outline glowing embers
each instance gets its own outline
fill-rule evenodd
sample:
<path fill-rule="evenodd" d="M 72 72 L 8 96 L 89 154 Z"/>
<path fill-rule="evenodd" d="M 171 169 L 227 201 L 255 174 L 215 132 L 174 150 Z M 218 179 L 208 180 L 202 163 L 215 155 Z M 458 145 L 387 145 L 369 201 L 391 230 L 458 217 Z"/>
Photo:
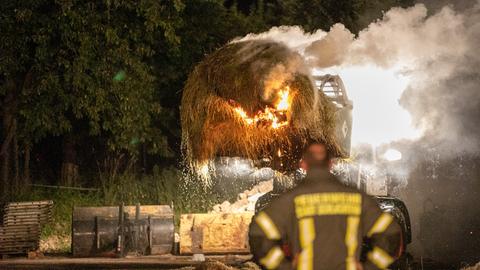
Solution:
<path fill-rule="evenodd" d="M 270 106 L 266 106 L 265 109 L 259 111 L 252 117 L 249 116 L 241 106 L 237 105 L 234 109 L 237 114 L 246 124 L 266 127 L 270 127 L 276 129 L 286 126 L 289 124 L 287 117 L 287 112 L 291 105 L 292 99 L 290 88 L 287 86 L 285 89 L 278 91 L 276 100 L 274 103 L 274 107 Z"/>

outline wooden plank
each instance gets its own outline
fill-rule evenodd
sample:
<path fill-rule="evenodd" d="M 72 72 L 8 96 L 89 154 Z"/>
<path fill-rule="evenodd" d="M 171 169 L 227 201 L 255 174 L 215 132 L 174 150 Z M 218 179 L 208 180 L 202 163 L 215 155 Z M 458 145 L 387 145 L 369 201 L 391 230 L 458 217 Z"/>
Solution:
<path fill-rule="evenodd" d="M 46 211 L 51 210 L 54 208 L 51 206 L 38 206 L 34 205 L 36 206 L 6 206 L 5 205 L 4 210 L 15 211 L 27 210 L 36 211 Z"/>
<path fill-rule="evenodd" d="M 26 209 L 35 210 L 42 209 L 46 210 L 53 209 L 53 205 L 30 205 L 18 206 L 10 205 L 6 205 L 2 208 L 6 209 L 15 210 Z"/>
<path fill-rule="evenodd" d="M 0 227 L 0 232 L 5 231 L 9 231 L 16 230 L 20 231 L 23 230 L 25 231 L 30 230 L 34 230 L 34 229 L 38 230 L 40 226 L 38 226 L 38 224 L 31 225 L 25 224 L 20 224 L 16 225 L 10 225 L 2 227 Z"/>
<path fill-rule="evenodd" d="M 52 219 L 48 216 L 44 215 L 17 215 L 13 216 L 4 216 L 3 221 L 14 220 L 47 220 Z"/>
<path fill-rule="evenodd" d="M 39 235 L 37 234 L 17 234 L 15 235 L 0 235 L 0 241 L 2 241 L 4 239 L 14 239 L 29 238 L 33 238 Z"/>
<path fill-rule="evenodd" d="M 10 245 L 34 245 L 39 243 L 39 241 L 34 240 L 26 241 L 22 240 L 20 240 L 18 241 L 14 243 L 13 243 L 10 241 L 6 242 L 8 241 L 2 242 L 4 241 L 0 241 L 0 243 L 10 243 Z M 2 245 L 1 248 L 4 248 L 5 246 L 6 245 Z"/>
<path fill-rule="evenodd" d="M 45 213 L 51 214 L 51 209 L 12 209 L 5 209 L 4 213 L 5 215 L 20 214 L 22 215 L 27 214 L 47 214 Z"/>
<path fill-rule="evenodd" d="M 38 225 L 39 223 L 40 222 L 31 221 L 25 222 L 27 221 L 22 222 L 18 222 L 10 221 L 6 223 L 4 224 L 8 226 L 13 226 L 11 227 L 18 225 L 29 225 L 33 226 L 34 225 Z"/>
<path fill-rule="evenodd" d="M 189 214 L 181 215 L 180 222 L 180 254 L 202 253 L 206 254 L 235 253 L 249 253 L 248 236 L 248 230 L 251 219 L 254 214 L 253 212 L 248 212 L 244 213 L 219 213 L 197 214 Z"/>
<path fill-rule="evenodd" d="M 36 233 L 36 232 L 34 233 L 24 233 L 8 234 L 0 234 L 0 239 L 3 239 L 15 237 L 15 236 L 20 237 L 33 237 L 38 235 L 40 233 Z"/>
<path fill-rule="evenodd" d="M 22 240 L 23 241 L 18 241 L 16 242 L 12 241 L 6 242 L 0 241 L 0 248 L 7 248 L 9 246 L 30 246 L 34 245 L 35 246 L 39 244 L 39 242 L 32 241 L 28 241 Z"/>
<path fill-rule="evenodd" d="M 10 206 L 23 206 L 40 205 L 52 205 L 53 203 L 53 201 L 51 200 L 47 200 L 43 201 L 35 201 L 17 202 L 11 202 L 5 205 Z"/>
<path fill-rule="evenodd" d="M 35 239 L 21 238 L 16 238 L 18 239 L 1 240 L 0 239 L 0 243 L 9 243 L 13 242 L 14 244 L 29 243 L 35 243 L 39 242 Z"/>
<path fill-rule="evenodd" d="M 8 238 L 0 239 L 0 243 L 5 242 L 7 242 L 16 241 L 20 243 L 21 242 L 39 242 L 39 240 L 37 238 L 33 237 L 19 237 L 17 238 Z"/>
<path fill-rule="evenodd" d="M 4 216 L 3 221 L 21 220 L 38 220 L 42 221 L 47 220 L 47 221 L 51 219 L 51 217 L 46 215 L 37 215 L 31 216 L 32 215 L 28 216 Z"/>
<path fill-rule="evenodd" d="M 42 210 L 52 210 L 53 208 L 53 206 L 7 206 L 3 208 L 6 210 L 35 210 L 33 211 Z"/>
<path fill-rule="evenodd" d="M 4 240 L 5 239 L 23 239 L 25 238 L 37 240 L 39 233 L 31 233 L 25 234 L 21 233 L 23 234 L 14 234 L 4 235 L 0 235 L 0 241 Z"/>
<path fill-rule="evenodd" d="M 37 237 L 41 234 L 38 232 L 34 232 L 32 233 L 20 233 L 4 234 L 0 234 L 0 239 L 10 239 L 16 237 L 20 237 L 18 238 L 25 237 Z"/>
<path fill-rule="evenodd" d="M 15 233 L 21 234 L 30 233 L 39 233 L 40 231 L 40 229 L 38 228 L 36 229 L 27 230 L 21 229 L 12 229 L 4 231 L 0 231 L 0 235 Z"/>
<path fill-rule="evenodd" d="M 31 213 L 29 212 L 36 214 L 51 214 L 52 210 L 53 209 L 6 209 L 5 208 L 4 213 L 8 215 L 17 214 L 22 214 Z"/>
<path fill-rule="evenodd" d="M 40 215 L 42 216 L 8 216 L 4 217 L 4 221 L 19 220 L 35 220 L 42 221 L 47 220 L 50 218 L 47 216 Z"/>
<path fill-rule="evenodd" d="M 2 231 L 1 230 L 0 235 L 8 235 L 13 233 L 18 234 L 35 234 L 40 232 L 40 230 L 39 229 L 25 230 L 18 230 L 13 229 L 6 231 Z"/>
<path fill-rule="evenodd" d="M 15 213 L 24 213 L 28 212 L 41 213 L 49 213 L 53 211 L 53 209 L 51 208 L 5 208 L 4 211 L 4 213 L 10 213 L 8 214 Z"/>
<path fill-rule="evenodd" d="M 0 242 L 6 242 L 15 240 L 16 241 L 27 241 L 27 240 L 31 242 L 39 242 L 38 235 L 22 235 L 24 236 L 12 237 L 2 237 L 0 238 Z M 36 236 L 38 237 L 35 237 Z"/>
<path fill-rule="evenodd" d="M 18 245 L 12 244 L 2 245 L 2 247 L 0 247 L 0 252 L 4 251 L 15 250 L 31 248 L 35 248 L 39 245 L 36 243 L 26 243 L 24 244 Z"/>
<path fill-rule="evenodd" d="M 4 219 L 4 223 L 12 222 L 16 222 L 19 223 L 33 221 L 38 223 L 45 222 L 49 220 L 49 218 L 45 217 L 38 218 L 32 217 L 12 217 Z"/>
<path fill-rule="evenodd" d="M 35 230 L 17 230 L 11 229 L 13 230 L 4 231 L 0 232 L 0 235 L 4 235 L 17 234 L 37 234 L 41 231 L 37 229 Z"/>
<path fill-rule="evenodd" d="M 15 225 L 9 226 L 5 229 L 0 230 L 0 233 L 15 232 L 31 232 L 40 231 L 40 227 L 36 224 L 32 225 L 23 224 L 20 226 L 21 225 L 17 226 Z"/>

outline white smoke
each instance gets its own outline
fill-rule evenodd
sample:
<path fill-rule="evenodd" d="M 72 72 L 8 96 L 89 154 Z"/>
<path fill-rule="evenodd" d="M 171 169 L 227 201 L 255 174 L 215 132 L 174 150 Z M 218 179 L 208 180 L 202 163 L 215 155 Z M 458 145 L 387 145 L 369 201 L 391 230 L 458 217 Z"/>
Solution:
<path fill-rule="evenodd" d="M 314 73 L 335 73 L 340 75 L 343 79 L 350 97 L 354 101 L 353 122 L 353 144 L 364 143 L 378 145 L 402 139 L 418 139 L 423 135 L 435 133 L 439 137 L 453 137 L 447 134 L 455 133 L 460 134 L 458 119 L 452 116 L 448 119 L 450 123 L 441 125 L 442 130 L 438 130 L 442 115 L 450 110 L 444 106 L 462 106 L 462 104 L 450 104 L 440 97 L 436 97 L 437 104 L 422 102 L 418 97 L 428 98 L 447 80 L 464 69 L 475 68 L 464 63 L 471 60 L 466 56 L 479 57 L 474 52 L 478 51 L 478 20 L 473 19 L 479 14 L 480 2 L 466 12 L 460 14 L 450 6 L 445 6 L 430 16 L 425 5 L 419 4 L 409 8 L 393 8 L 384 14 L 382 19 L 372 23 L 356 36 L 341 24 L 336 24 L 327 32 L 319 30 L 313 33 L 306 33 L 298 26 L 288 26 L 275 27 L 264 33 L 248 35 L 240 40 L 259 39 L 271 39 L 283 43 L 303 55 Z M 470 86 L 461 84 L 451 91 L 459 91 Z M 473 148 L 465 147 L 461 151 Z M 408 88 L 408 96 L 404 95 Z M 478 138 L 472 138 L 475 143 Z M 478 90 L 474 95 L 478 96 Z"/>
<path fill-rule="evenodd" d="M 272 39 L 283 43 L 303 55 L 314 73 L 334 73 L 340 75 L 354 104 L 352 144 L 359 146 L 365 143 L 382 148 L 393 146 L 401 151 L 404 157 L 393 169 L 408 177 L 408 186 L 402 192 L 401 196 L 408 206 L 412 220 L 413 240 L 412 245 L 414 254 L 445 262 L 478 262 L 480 214 L 478 208 L 473 207 L 477 202 L 480 195 L 479 175 L 480 143 L 480 1 L 421 0 L 434 9 L 429 11 L 423 3 L 409 8 L 394 8 L 385 13 L 382 19 L 372 23 L 356 36 L 341 24 L 336 24 L 327 32 L 304 33 L 300 27 L 276 27 L 265 33 L 257 35 L 249 35 L 243 39 Z M 440 6 L 448 1 L 453 5 Z"/>

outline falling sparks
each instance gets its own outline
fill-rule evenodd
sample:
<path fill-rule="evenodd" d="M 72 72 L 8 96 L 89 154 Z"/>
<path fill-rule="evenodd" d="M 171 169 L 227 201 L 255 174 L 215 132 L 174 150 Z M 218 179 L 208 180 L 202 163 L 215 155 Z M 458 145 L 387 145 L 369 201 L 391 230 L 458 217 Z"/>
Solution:
<path fill-rule="evenodd" d="M 292 97 L 290 94 L 290 88 L 287 86 L 286 88 L 279 91 L 277 100 L 275 103 L 275 107 L 266 106 L 264 110 L 258 111 L 253 117 L 249 117 L 243 108 L 239 106 L 235 107 L 234 110 L 237 114 L 243 121 L 249 125 L 255 124 L 256 125 L 269 126 L 274 129 L 277 129 L 289 125 L 286 113 L 290 107 L 292 99 Z"/>

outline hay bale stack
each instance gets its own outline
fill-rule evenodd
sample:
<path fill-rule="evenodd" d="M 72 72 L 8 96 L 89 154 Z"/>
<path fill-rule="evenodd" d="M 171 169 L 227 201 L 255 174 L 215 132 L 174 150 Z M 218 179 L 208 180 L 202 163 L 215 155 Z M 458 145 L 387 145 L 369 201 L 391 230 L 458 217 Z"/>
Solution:
<path fill-rule="evenodd" d="M 239 156 L 256 159 L 270 156 L 282 148 L 286 154 L 294 147 L 301 147 L 310 140 L 326 142 L 336 155 L 340 155 L 340 149 L 334 139 L 334 109 L 325 96 L 314 89 L 301 56 L 279 43 L 266 40 L 255 40 L 227 44 L 211 54 L 198 64 L 190 75 L 184 89 L 181 106 L 182 136 L 182 149 L 187 165 L 194 166 L 218 156 Z M 275 129 L 269 126 L 247 124 L 235 111 L 235 106 L 241 106 L 250 117 L 275 101 L 277 90 L 289 85 L 293 98 L 291 107 L 287 112 L 288 126 Z"/>

